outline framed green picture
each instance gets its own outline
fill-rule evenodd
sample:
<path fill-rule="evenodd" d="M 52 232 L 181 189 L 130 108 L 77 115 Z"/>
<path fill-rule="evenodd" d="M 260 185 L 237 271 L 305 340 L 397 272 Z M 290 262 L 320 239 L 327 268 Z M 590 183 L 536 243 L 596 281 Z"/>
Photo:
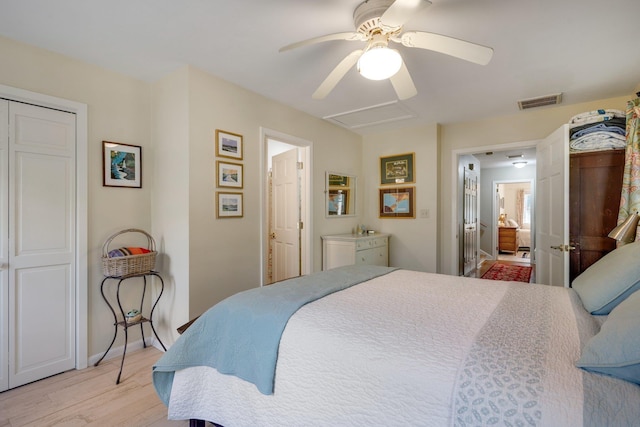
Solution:
<path fill-rule="evenodd" d="M 415 182 L 414 161 L 414 153 L 405 153 L 407 154 L 394 155 L 380 158 L 380 169 L 381 185 L 395 185 Z"/>

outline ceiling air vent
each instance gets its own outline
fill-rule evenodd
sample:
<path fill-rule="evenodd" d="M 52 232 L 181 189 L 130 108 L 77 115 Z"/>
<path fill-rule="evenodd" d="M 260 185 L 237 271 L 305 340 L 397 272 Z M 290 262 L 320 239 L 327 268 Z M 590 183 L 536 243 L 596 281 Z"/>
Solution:
<path fill-rule="evenodd" d="M 555 105 L 561 103 L 562 97 L 562 93 L 557 93 L 559 94 L 555 94 L 532 98 L 518 101 L 518 105 L 520 110 L 524 110 L 534 108 L 551 105 Z"/>

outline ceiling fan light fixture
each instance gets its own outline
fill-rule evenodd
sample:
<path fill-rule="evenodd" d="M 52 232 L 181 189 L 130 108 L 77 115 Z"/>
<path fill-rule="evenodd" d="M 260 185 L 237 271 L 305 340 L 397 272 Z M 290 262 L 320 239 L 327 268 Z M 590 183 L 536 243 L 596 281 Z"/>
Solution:
<path fill-rule="evenodd" d="M 357 64 L 357 68 L 360 74 L 364 77 L 371 80 L 384 80 L 389 78 L 396 74 L 400 69 L 402 65 L 402 58 L 398 51 L 384 46 L 373 47 L 365 52 L 358 60 Z"/>

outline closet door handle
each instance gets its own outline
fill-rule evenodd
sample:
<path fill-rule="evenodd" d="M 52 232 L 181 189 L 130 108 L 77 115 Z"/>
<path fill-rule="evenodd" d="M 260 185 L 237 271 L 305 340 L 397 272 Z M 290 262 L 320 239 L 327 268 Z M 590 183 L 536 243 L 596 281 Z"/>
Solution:
<path fill-rule="evenodd" d="M 550 246 L 551 249 L 558 250 L 564 252 L 568 252 L 576 249 L 576 247 L 571 245 L 559 245 L 557 246 Z"/>

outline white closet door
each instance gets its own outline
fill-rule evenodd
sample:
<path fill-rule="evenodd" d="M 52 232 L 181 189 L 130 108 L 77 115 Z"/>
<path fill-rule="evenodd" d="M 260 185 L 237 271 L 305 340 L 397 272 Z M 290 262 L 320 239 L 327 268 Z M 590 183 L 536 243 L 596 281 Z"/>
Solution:
<path fill-rule="evenodd" d="M 9 292 L 8 285 L 8 235 L 8 146 L 8 120 L 9 102 L 5 100 L 0 99 L 0 391 L 6 390 L 9 385 L 9 365 L 8 356 L 9 350 L 8 346 L 9 336 L 9 305 L 8 296 Z"/>
<path fill-rule="evenodd" d="M 12 102 L 9 106 L 9 226 L 11 231 L 9 242 L 9 385 L 10 389 L 75 367 L 75 252 L 76 240 L 75 149 L 76 143 L 74 114 Z"/>

